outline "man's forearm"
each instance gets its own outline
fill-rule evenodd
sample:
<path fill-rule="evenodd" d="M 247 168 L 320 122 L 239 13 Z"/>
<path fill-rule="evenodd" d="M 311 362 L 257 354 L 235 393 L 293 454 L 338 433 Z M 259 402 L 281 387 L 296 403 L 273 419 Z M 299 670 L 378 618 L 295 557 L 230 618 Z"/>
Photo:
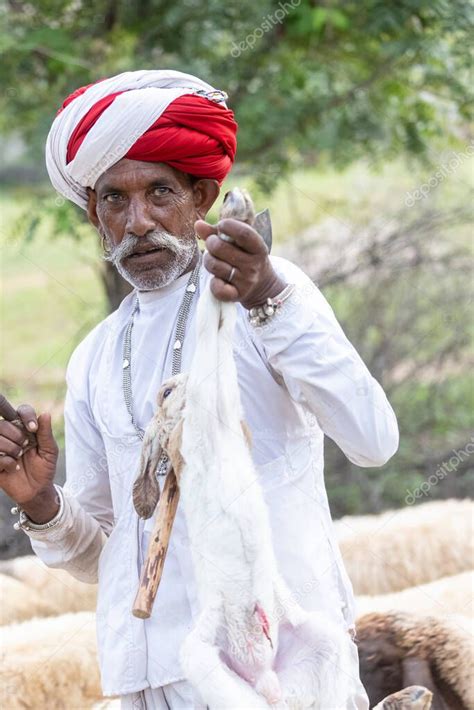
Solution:
<path fill-rule="evenodd" d="M 52 483 L 48 488 L 43 491 L 28 502 L 22 504 L 21 507 L 33 523 L 42 524 L 51 521 L 59 511 L 60 503 L 57 491 Z"/>
<path fill-rule="evenodd" d="M 62 491 L 64 502 L 64 509 L 57 521 L 50 528 L 43 530 L 36 530 L 30 526 L 25 532 L 30 537 L 33 550 L 42 560 L 45 564 L 53 568 L 60 568 L 67 571 L 79 580 L 90 583 L 97 583 L 98 567 L 98 561 L 103 547 L 107 540 L 107 536 L 97 520 L 90 515 L 79 503 L 75 498 Z M 48 505 L 52 502 L 48 499 Z M 24 509 L 27 515 L 30 514 Z"/>

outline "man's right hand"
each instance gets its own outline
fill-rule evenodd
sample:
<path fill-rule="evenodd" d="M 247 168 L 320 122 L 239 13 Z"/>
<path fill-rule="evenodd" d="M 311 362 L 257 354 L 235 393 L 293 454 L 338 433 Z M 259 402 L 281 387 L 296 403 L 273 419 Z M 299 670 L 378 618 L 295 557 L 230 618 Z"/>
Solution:
<path fill-rule="evenodd" d="M 59 507 L 56 493 L 53 484 L 58 456 L 58 447 L 52 432 L 50 415 L 45 413 L 37 417 L 33 408 L 27 404 L 19 406 L 16 412 L 28 431 L 36 433 L 38 446 L 22 453 L 27 441 L 25 434 L 15 425 L 5 420 L 0 420 L 0 488 L 26 511 L 30 518 L 39 524 L 53 518 Z"/>

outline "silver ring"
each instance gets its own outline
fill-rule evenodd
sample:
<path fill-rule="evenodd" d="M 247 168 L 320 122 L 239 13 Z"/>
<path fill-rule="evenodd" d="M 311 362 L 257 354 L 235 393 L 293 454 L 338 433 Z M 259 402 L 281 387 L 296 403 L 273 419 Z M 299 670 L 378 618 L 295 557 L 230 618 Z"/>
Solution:
<path fill-rule="evenodd" d="M 233 277 L 236 270 L 237 269 L 233 266 L 232 266 L 229 277 L 227 278 L 227 282 L 230 283 L 232 282 Z"/>

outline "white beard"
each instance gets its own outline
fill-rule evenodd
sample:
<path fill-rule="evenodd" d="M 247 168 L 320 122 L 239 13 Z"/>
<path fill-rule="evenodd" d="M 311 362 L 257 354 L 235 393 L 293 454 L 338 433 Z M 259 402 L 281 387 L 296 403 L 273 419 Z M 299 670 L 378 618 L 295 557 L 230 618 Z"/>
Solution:
<path fill-rule="evenodd" d="M 136 247 L 144 237 L 138 237 L 132 234 L 126 234 L 120 243 L 115 246 L 110 246 L 110 241 L 106 237 L 106 243 L 109 248 L 109 252 L 103 256 L 104 260 L 113 263 L 122 277 L 137 289 L 147 291 L 164 287 L 186 272 L 198 248 L 194 230 L 190 229 L 188 233 L 179 238 L 165 231 L 157 230 L 146 238 L 147 243 L 166 248 L 174 254 L 174 258 L 168 263 L 155 271 L 146 270 L 141 273 L 139 271 L 132 273 L 124 263 L 124 259 L 135 251 Z"/>

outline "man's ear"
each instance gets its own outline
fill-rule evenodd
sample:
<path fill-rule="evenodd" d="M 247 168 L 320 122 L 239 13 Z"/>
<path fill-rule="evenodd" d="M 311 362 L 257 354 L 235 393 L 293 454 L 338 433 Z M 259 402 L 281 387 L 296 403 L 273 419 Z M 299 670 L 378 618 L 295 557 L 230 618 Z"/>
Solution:
<path fill-rule="evenodd" d="M 87 188 L 88 201 L 87 206 L 87 213 L 90 223 L 98 229 L 100 224 L 96 209 L 97 205 L 97 199 L 96 192 L 92 188 L 88 187 Z"/>
<path fill-rule="evenodd" d="M 214 179 L 203 178 L 196 181 L 193 186 L 193 199 L 197 214 L 200 219 L 204 219 L 219 195 L 220 189 L 218 182 Z"/>

